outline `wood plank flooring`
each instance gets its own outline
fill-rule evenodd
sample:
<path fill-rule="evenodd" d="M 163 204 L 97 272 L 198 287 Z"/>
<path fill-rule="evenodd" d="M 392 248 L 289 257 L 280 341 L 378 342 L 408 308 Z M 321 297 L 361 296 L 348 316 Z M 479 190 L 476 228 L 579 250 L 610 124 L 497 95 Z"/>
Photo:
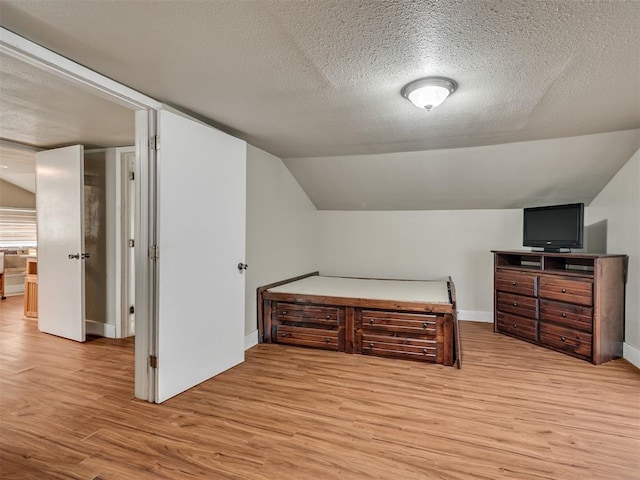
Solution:
<path fill-rule="evenodd" d="M 316 479 L 435 479 L 442 480 L 485 479 L 621 480 L 640 479 L 640 371 L 622 359 L 597 366 L 493 333 L 490 324 L 461 322 L 463 370 L 413 362 L 263 344 L 248 351 L 245 363 L 158 406 L 133 399 L 133 341 L 97 339 L 81 344 L 37 332 L 37 321 L 22 319 L 22 297 L 10 297 L 0 305 L 0 479 Z"/>

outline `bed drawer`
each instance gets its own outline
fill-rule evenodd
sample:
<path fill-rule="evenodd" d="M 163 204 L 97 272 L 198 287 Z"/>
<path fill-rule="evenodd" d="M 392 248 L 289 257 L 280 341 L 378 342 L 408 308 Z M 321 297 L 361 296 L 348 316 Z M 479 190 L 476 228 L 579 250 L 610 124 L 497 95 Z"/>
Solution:
<path fill-rule="evenodd" d="M 495 277 L 495 290 L 513 293 L 533 297 L 537 296 L 537 276 L 530 274 L 515 272 L 496 272 Z"/>
<path fill-rule="evenodd" d="M 498 312 L 497 315 L 497 332 L 504 333 L 533 341 L 537 341 L 537 326 L 538 322 L 535 320 L 514 315 Z"/>
<path fill-rule="evenodd" d="M 593 305 L 593 284 L 590 282 L 575 280 L 568 280 L 564 278 L 555 278 L 543 277 L 540 281 L 540 297 L 565 302 L 590 306 Z"/>
<path fill-rule="evenodd" d="M 335 307 L 321 306 L 315 305 L 286 303 L 278 302 L 276 308 L 276 317 L 279 322 L 310 323 L 331 326 L 337 326 L 339 322 L 339 308 Z"/>
<path fill-rule="evenodd" d="M 540 320 L 557 324 L 572 328 L 579 329 L 591 333 L 593 328 L 593 309 L 589 307 L 543 299 L 540 299 Z"/>
<path fill-rule="evenodd" d="M 409 338 L 391 335 L 376 334 L 368 332 L 363 332 L 362 337 L 362 354 L 420 360 L 420 361 L 437 362 L 437 344 L 435 339 L 415 338 Z"/>
<path fill-rule="evenodd" d="M 278 325 L 275 336 L 277 343 L 284 344 L 321 348 L 331 350 L 338 350 L 341 344 L 340 337 L 343 332 L 336 330 L 329 330 L 317 328 L 311 328 L 283 325 Z"/>
<path fill-rule="evenodd" d="M 437 326 L 437 315 L 431 315 L 367 310 L 362 310 L 362 327 L 363 331 L 376 331 L 402 333 L 410 335 L 431 336 L 435 337 Z"/>
<path fill-rule="evenodd" d="M 520 295 L 504 293 L 505 292 L 497 292 L 497 310 L 503 312 L 511 313 L 517 315 L 528 318 L 537 318 L 537 299 Z"/>
<path fill-rule="evenodd" d="M 590 359 L 592 352 L 592 335 L 587 333 L 542 322 L 540 322 L 539 329 L 539 339 L 542 344 L 562 351 L 575 356 L 586 359 Z"/>

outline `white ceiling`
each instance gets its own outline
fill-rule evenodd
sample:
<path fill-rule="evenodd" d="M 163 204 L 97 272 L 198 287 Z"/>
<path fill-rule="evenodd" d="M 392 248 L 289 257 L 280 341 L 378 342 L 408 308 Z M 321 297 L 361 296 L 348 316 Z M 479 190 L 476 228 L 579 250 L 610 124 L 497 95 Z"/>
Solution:
<path fill-rule="evenodd" d="M 87 2 L 83 0 L 0 0 L 0 25 L 137 90 L 190 113 L 285 159 L 286 164 L 319 208 L 360 209 L 506 208 L 568 198 L 589 202 L 624 163 L 629 149 L 638 148 L 637 134 L 619 133 L 626 140 L 618 145 L 608 136 L 578 136 L 640 128 L 640 2 L 635 1 L 347 0 L 260 0 Z M 104 146 L 127 143 L 118 138 L 124 124 L 119 106 L 101 105 L 99 119 L 94 114 L 98 98 L 27 71 L 0 56 L 0 137 L 42 146 L 76 143 Z M 431 74 L 456 79 L 460 88 L 442 105 L 429 113 L 415 108 L 399 94 L 404 83 Z M 573 137 L 561 143 L 561 156 L 548 151 L 550 143 L 526 141 Z M 498 145 L 499 159 L 486 154 L 485 146 Z"/>
<path fill-rule="evenodd" d="M 281 157 L 299 157 L 396 152 L 484 145 L 613 131 L 640 127 L 640 2 L 552 0 L 548 1 L 324 0 L 302 1 L 281 0 L 143 1 L 101 2 L 78 0 L 1 0 L 2 26 L 152 97 L 213 120 L 257 146 Z M 460 86 L 450 99 L 432 112 L 420 111 L 399 95 L 403 84 L 428 74 L 452 77 Z"/>
<path fill-rule="evenodd" d="M 46 148 L 76 144 L 82 144 L 86 147 L 104 147 L 133 145 L 135 137 L 135 123 L 134 112 L 85 91 L 63 79 L 7 55 L 0 54 L 0 138 L 27 145 Z"/>

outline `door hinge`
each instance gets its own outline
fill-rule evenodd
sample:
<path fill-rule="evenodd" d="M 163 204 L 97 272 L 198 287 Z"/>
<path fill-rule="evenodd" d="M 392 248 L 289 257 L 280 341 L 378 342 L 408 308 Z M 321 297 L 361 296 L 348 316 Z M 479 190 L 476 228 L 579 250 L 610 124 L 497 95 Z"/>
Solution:
<path fill-rule="evenodd" d="M 134 239 L 130 239 L 129 242 L 129 247 L 135 247 L 135 243 Z"/>
<path fill-rule="evenodd" d="M 160 146 L 159 140 L 159 136 L 157 135 L 153 135 L 155 136 L 151 136 L 149 140 L 149 146 L 151 150 L 159 150 Z"/>
<path fill-rule="evenodd" d="M 130 172 L 129 173 L 129 180 L 134 181 L 135 179 L 135 173 L 136 172 L 132 171 Z"/>
<path fill-rule="evenodd" d="M 133 305 L 131 305 L 129 309 L 129 313 L 132 314 L 136 313 L 135 312 L 135 309 Z"/>
<path fill-rule="evenodd" d="M 154 245 L 149 248 L 149 255 L 150 259 L 154 260 L 158 260 L 159 256 L 159 247 L 155 245 Z"/>
<path fill-rule="evenodd" d="M 149 366 L 154 369 L 158 367 L 158 357 L 154 355 L 150 355 L 149 358 Z"/>

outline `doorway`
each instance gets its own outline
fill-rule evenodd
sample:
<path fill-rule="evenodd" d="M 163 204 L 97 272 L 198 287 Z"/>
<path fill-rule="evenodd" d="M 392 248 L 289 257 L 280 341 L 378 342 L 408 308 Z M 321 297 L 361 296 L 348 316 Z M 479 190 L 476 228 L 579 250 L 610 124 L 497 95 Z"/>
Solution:
<path fill-rule="evenodd" d="M 136 177 L 128 191 L 130 202 L 128 224 L 119 228 L 142 246 L 153 240 L 149 227 L 153 212 L 149 207 L 151 191 L 149 186 L 150 156 L 148 141 L 153 124 L 154 109 L 159 107 L 159 103 L 32 43 L 4 29 L 0 29 L 0 53 L 2 60 L 0 84 L 3 115 L 3 136 L 17 144 L 50 149 L 62 145 L 81 143 L 91 147 L 119 147 L 123 145 L 136 145 L 127 149 L 128 161 L 135 164 Z M 126 324 L 119 323 L 120 336 L 135 333 L 135 397 L 154 401 L 153 374 L 148 364 L 152 327 L 150 319 L 153 305 L 150 298 L 154 283 L 152 266 L 146 252 L 131 251 L 125 258 L 127 265 L 120 271 L 130 271 L 135 263 L 135 281 L 122 282 L 117 290 L 127 301 L 127 307 L 135 306 L 135 317 L 126 318 Z M 10 112 L 15 113 L 15 121 L 4 122 Z M 117 312 L 121 319 L 126 310 L 123 305 Z M 64 255 L 88 253 L 79 249 Z M 131 301 L 130 296 L 137 296 L 136 301 Z M 126 117 L 123 121 L 122 111 Z"/>
<path fill-rule="evenodd" d="M 0 27 L 0 50 L 65 79 L 81 90 L 106 101 L 105 110 L 116 106 L 135 112 L 135 244 L 140 246 L 135 249 L 135 397 L 159 403 L 244 361 L 244 275 L 238 264 L 245 264 L 246 143 L 211 126 L 173 109 L 7 31 Z M 75 265 L 86 258 L 82 235 L 80 243 L 72 249 L 62 249 L 59 256 Z M 188 246 L 203 252 L 195 270 L 188 258 Z M 81 276 L 85 270 L 77 267 L 71 274 Z M 85 323 L 77 314 L 74 321 Z"/>

